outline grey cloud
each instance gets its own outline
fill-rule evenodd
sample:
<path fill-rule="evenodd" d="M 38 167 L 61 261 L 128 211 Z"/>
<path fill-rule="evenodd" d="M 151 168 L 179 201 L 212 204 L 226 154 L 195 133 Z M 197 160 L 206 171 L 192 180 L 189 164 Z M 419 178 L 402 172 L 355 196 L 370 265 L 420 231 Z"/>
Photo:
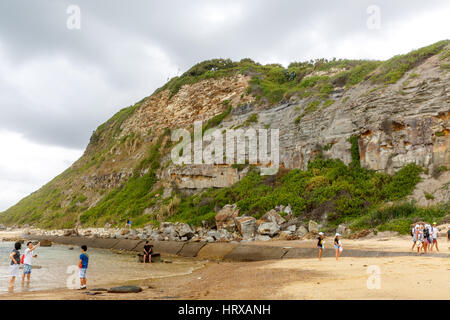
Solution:
<path fill-rule="evenodd" d="M 12 84 L 9 80 L 11 74 L 0 73 L 0 105 L 2 113 L 0 128 L 16 131 L 39 143 L 81 148 L 86 145 L 92 130 L 121 108 L 132 104 L 165 83 L 166 78 L 179 68 L 183 71 L 199 61 L 219 57 L 238 59 L 249 57 L 261 62 L 273 58 L 285 61 L 303 60 L 316 55 L 318 47 L 332 48 L 344 38 L 350 38 L 356 34 L 364 34 L 368 41 L 382 37 L 391 31 L 388 26 L 397 21 L 411 21 L 416 14 L 449 6 L 446 2 L 434 0 L 424 1 L 376 1 L 382 11 L 382 23 L 386 28 L 376 33 L 369 32 L 366 27 L 366 8 L 374 2 L 370 0 L 324 1 L 261 0 L 235 1 L 198 0 L 194 1 L 144 1 L 94 0 L 46 1 L 5 0 L 0 2 L 0 54 L 8 58 L 0 62 L 0 70 L 6 69 L 9 73 L 21 68 L 42 72 L 42 78 L 34 75 L 44 93 L 40 102 L 25 93 L 33 84 Z M 216 26 L 209 24 L 202 15 L 204 8 L 212 8 L 221 5 L 219 11 L 236 8 L 226 20 Z M 72 3 L 81 7 L 81 31 L 71 31 L 66 28 L 67 8 Z M 67 77 L 63 78 L 56 62 L 61 58 L 68 62 Z M 59 90 L 50 79 L 65 85 L 66 90 Z M 323 57 L 334 57 L 334 51 L 321 52 Z M 320 43 L 309 35 L 313 32 L 320 35 Z M 45 65 L 47 70 L 38 69 L 33 63 Z M 84 73 L 86 77 L 70 74 L 74 72 Z"/>

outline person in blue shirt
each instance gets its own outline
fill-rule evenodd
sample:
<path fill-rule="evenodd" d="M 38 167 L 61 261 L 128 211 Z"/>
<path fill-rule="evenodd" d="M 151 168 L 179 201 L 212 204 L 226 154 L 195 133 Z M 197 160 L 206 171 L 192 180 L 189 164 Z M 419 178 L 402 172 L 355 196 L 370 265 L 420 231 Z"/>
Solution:
<path fill-rule="evenodd" d="M 79 259 L 79 267 L 80 287 L 81 290 L 86 289 L 86 285 L 87 281 L 86 274 L 88 266 L 89 258 L 87 252 L 86 254 L 87 249 L 87 245 L 82 245 L 81 248 L 81 253 Z"/>

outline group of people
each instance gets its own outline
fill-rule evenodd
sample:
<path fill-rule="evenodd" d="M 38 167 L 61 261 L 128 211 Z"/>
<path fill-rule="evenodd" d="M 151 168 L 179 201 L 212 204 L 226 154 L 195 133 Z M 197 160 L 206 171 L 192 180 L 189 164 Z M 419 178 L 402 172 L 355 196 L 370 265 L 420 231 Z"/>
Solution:
<path fill-rule="evenodd" d="M 32 267 L 32 259 L 38 256 L 34 254 L 34 250 L 41 244 L 39 242 L 34 246 L 32 242 L 28 242 L 25 250 L 23 255 L 20 254 L 21 244 L 20 242 L 16 242 L 12 251 L 10 255 L 10 273 L 9 288 L 13 288 L 15 281 L 16 277 L 19 277 L 20 269 L 20 265 L 23 264 L 22 283 L 24 283 L 26 277 L 27 282 L 30 282 Z"/>
<path fill-rule="evenodd" d="M 26 248 L 22 256 L 20 252 L 22 246 L 20 242 L 16 242 L 12 251 L 9 257 L 11 261 L 10 262 L 10 271 L 9 288 L 11 291 L 14 287 L 16 278 L 19 277 L 20 271 L 20 265 L 23 264 L 22 283 L 23 285 L 25 282 L 25 277 L 28 284 L 30 283 L 32 268 L 32 259 L 38 256 L 33 252 L 40 245 L 39 241 L 35 246 L 31 241 L 27 243 Z M 89 257 L 87 253 L 87 246 L 82 244 L 81 249 L 81 253 L 79 257 L 79 261 L 78 265 L 79 269 L 80 287 L 81 290 L 86 289 L 87 278 L 86 275 L 89 261 Z"/>
<path fill-rule="evenodd" d="M 19 277 L 21 264 L 23 265 L 22 282 L 23 284 L 26 279 L 29 285 L 32 269 L 32 259 L 38 256 L 33 252 L 40 245 L 39 241 L 35 246 L 31 241 L 27 243 L 23 256 L 20 251 L 22 246 L 20 242 L 16 242 L 12 251 L 9 257 L 10 259 L 10 271 L 9 288 L 11 291 L 14 287 L 16 278 Z M 82 245 L 78 263 L 80 283 L 80 290 L 85 290 L 87 282 L 87 270 L 89 262 L 89 257 L 87 253 L 87 245 Z M 143 263 L 151 263 L 151 258 L 153 251 L 153 245 L 146 241 L 143 252 L 144 256 Z"/>
<path fill-rule="evenodd" d="M 413 239 L 413 245 L 410 251 L 414 251 L 414 248 L 417 247 L 417 251 L 419 255 L 423 252 L 432 252 L 434 248 L 439 252 L 438 241 L 438 236 L 439 230 L 437 226 L 437 223 L 433 223 L 433 225 L 426 223 L 418 223 L 412 226 L 411 235 Z M 336 233 L 334 241 L 334 245 L 336 261 L 337 261 L 343 252 L 343 248 L 341 240 L 341 235 L 338 233 Z M 324 245 L 325 236 L 323 232 L 319 232 L 319 235 L 317 239 L 317 247 L 319 250 L 318 258 L 321 260 L 325 246 Z M 447 235 L 447 240 L 450 241 L 450 226 L 448 226 Z"/>
<path fill-rule="evenodd" d="M 343 251 L 343 246 L 341 240 L 341 235 L 338 233 L 336 233 L 334 240 L 335 257 L 337 261 L 341 255 Z M 317 247 L 319 250 L 319 255 L 318 257 L 320 261 L 322 258 L 323 251 L 325 247 L 324 244 L 325 236 L 323 232 L 319 232 L 319 237 L 317 238 L 318 242 L 317 243 Z"/>
<path fill-rule="evenodd" d="M 429 223 L 418 223 L 412 226 L 411 234 L 413 243 L 411 250 L 414 251 L 414 248 L 417 247 L 417 252 L 419 255 L 423 252 L 427 253 L 428 251 L 432 252 L 435 247 L 437 252 L 439 252 L 438 241 L 437 241 L 439 229 L 437 228 L 437 224 L 433 223 L 432 227 Z"/>

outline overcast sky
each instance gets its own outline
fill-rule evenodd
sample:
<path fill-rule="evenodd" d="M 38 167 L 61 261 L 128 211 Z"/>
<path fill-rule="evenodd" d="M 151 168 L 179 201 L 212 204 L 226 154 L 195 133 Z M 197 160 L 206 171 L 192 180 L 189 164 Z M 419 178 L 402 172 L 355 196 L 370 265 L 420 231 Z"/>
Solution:
<path fill-rule="evenodd" d="M 133 104 L 163 85 L 167 79 L 183 72 L 195 63 L 212 58 L 229 58 L 236 60 L 248 57 L 262 63 L 277 62 L 287 65 L 290 61 L 300 61 L 323 57 L 385 59 L 445 39 L 449 38 L 450 1 L 444 0 L 367 1 L 363 0 L 317 1 L 283 0 L 223 0 L 162 1 L 64 0 L 0 0 L 0 211 L 6 209 L 59 174 L 81 155 L 94 129 L 120 109 Z M 77 7 L 80 14 L 77 20 Z"/>

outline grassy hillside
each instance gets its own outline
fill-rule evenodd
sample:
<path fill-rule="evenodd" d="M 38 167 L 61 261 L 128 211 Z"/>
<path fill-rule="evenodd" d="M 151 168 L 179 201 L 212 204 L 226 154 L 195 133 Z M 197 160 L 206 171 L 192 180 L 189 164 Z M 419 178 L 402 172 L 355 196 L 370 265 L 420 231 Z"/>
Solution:
<path fill-rule="evenodd" d="M 348 88 L 364 81 L 368 81 L 387 85 L 396 83 L 404 74 L 421 63 L 426 59 L 434 55 L 442 53 L 448 55 L 448 49 L 444 52 L 445 47 L 450 44 L 450 40 L 443 40 L 429 46 L 418 49 L 406 54 L 396 56 L 386 61 L 336 59 L 330 60 L 320 59 L 304 62 L 293 62 L 286 68 L 278 64 L 262 65 L 250 59 L 243 59 L 237 63 L 227 59 L 215 59 L 202 62 L 195 65 L 181 76 L 172 79 L 157 91 L 169 90 L 172 96 L 176 94 L 183 85 L 196 83 L 208 79 L 216 79 L 236 74 L 248 75 L 252 77 L 247 93 L 253 95 L 258 102 L 265 102 L 271 104 L 279 103 L 293 96 L 304 97 L 315 97 L 319 99 L 327 99 L 334 87 L 343 87 Z M 333 75 L 321 75 L 328 72 Z"/>

